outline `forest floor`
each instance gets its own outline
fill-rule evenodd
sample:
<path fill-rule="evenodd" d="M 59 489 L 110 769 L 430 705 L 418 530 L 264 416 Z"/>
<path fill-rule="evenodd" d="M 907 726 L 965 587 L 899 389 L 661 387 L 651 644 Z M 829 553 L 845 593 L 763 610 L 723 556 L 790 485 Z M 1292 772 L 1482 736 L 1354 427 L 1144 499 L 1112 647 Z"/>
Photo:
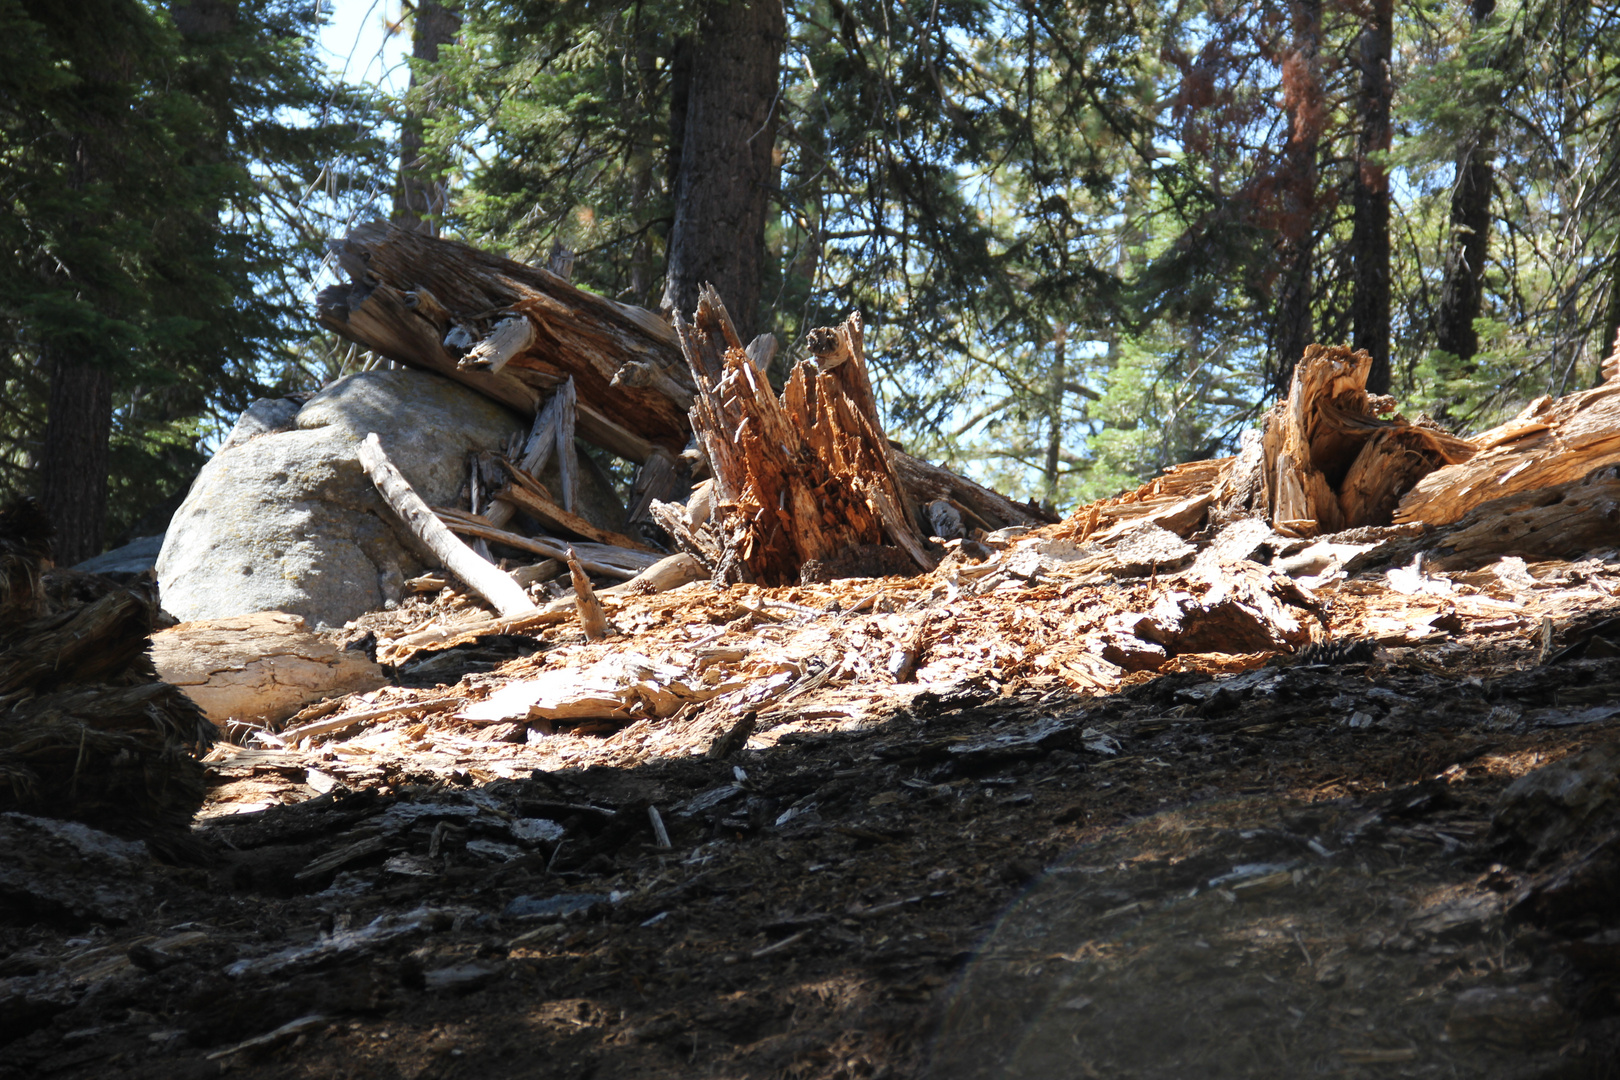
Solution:
<path fill-rule="evenodd" d="M 744 746 L 724 758 L 703 753 L 728 728 L 694 707 L 663 719 L 490 742 L 453 716 L 392 718 L 340 739 L 282 751 L 224 748 L 196 834 L 209 865 L 167 866 L 128 846 L 106 853 L 95 880 L 51 880 L 61 867 L 20 865 L 39 901 L 32 920 L 0 928 L 0 1021 L 22 1035 L 0 1049 L 0 1078 L 148 1077 L 659 1078 L 1282 1077 L 1331 1076 L 1606 1077 L 1620 1075 L 1616 987 L 1581 974 L 1558 937 L 1509 911 L 1540 869 L 1492 823 L 1503 790 L 1520 775 L 1613 739 L 1620 724 L 1620 658 L 1553 660 L 1551 646 L 1616 613 L 1620 557 L 1569 563 L 1532 564 L 1454 585 L 1447 615 L 1378 634 L 1384 645 L 1320 663 L 1181 660 L 1089 693 L 1040 664 L 1033 641 L 1118 586 L 1051 582 L 957 598 L 925 579 L 774 590 L 696 587 L 627 604 L 614 618 L 658 664 L 699 632 L 709 662 L 756 663 L 743 681 L 788 685 Z M 573 667 L 626 650 L 626 638 L 588 644 L 561 629 L 544 638 L 491 642 L 401 673 L 401 682 L 477 698 L 565 659 Z M 1369 606 L 1399 601 L 1378 569 L 1318 590 L 1327 631 L 1340 639 L 1368 626 Z M 907 683 L 881 675 L 895 620 L 930 611 L 937 654 Z M 833 668 L 793 658 L 793 636 L 814 635 Z M 856 586 L 890 592 L 852 614 Z"/>

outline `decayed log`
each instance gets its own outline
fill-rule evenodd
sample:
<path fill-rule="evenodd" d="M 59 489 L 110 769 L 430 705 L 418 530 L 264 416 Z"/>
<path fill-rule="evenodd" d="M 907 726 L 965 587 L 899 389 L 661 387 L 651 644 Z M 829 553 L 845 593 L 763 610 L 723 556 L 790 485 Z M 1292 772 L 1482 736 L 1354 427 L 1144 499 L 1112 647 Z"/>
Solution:
<path fill-rule="evenodd" d="M 449 571 L 491 602 L 503 617 L 514 618 L 533 613 L 535 609 L 524 590 L 507 574 L 482 558 L 455 537 L 420 498 L 387 457 L 376 434 L 371 432 L 358 448 L 359 459 L 385 501 L 406 527 L 424 543 Z"/>
<path fill-rule="evenodd" d="M 1475 445 L 1425 421 L 1416 423 L 1382 414 L 1393 411 L 1392 399 L 1371 397 L 1364 388 L 1372 360 L 1365 352 L 1313 344 L 1295 368 L 1289 396 L 1268 413 L 1263 431 L 1245 437 L 1239 456 L 1178 464 L 1135 491 L 1079 509 L 1071 519 L 1075 538 L 1101 544 L 1119 536 L 1129 526 L 1145 520 L 1186 538 L 1201 530 L 1251 516 L 1265 518 L 1280 536 L 1309 536 L 1365 526 L 1390 524 L 1398 501 L 1427 475 L 1475 456 Z"/>
<path fill-rule="evenodd" d="M 1598 387 L 1559 399 L 1539 397 L 1515 418 L 1470 440 L 1478 453 L 1463 463 L 1428 474 L 1402 499 L 1394 516 L 1397 522 L 1419 521 L 1436 526 L 1456 521 L 1481 504 L 1518 493 L 1566 485 L 1613 461 L 1620 461 L 1620 383 L 1608 382 Z"/>
<path fill-rule="evenodd" d="M 553 273 L 459 244 L 373 222 L 358 228 L 333 249 L 352 283 L 328 288 L 318 298 L 318 317 L 323 326 L 393 360 L 452 379 L 526 415 L 533 415 L 559 385 L 572 378 L 578 393 L 577 420 L 580 437 L 640 466 L 629 519 L 632 527 L 651 519 L 651 502 L 682 499 L 690 478 L 679 457 L 693 432 L 687 413 L 697 399 L 696 369 L 684 361 L 677 336 L 657 314 L 579 290 Z M 965 479 L 862 437 L 857 442 L 884 465 L 871 475 L 865 497 L 894 542 L 925 566 L 929 561 L 919 539 L 927 533 L 917 509 L 937 500 L 948 501 L 970 527 L 991 531 L 1011 525 L 1034 525 L 1050 519 Z M 851 425 L 882 433 L 863 355 L 846 371 L 843 360 L 860 350 L 840 342 L 852 332 L 848 325 L 819 332 L 810 343 L 820 374 L 805 376 L 806 401 L 818 397 L 820 375 L 831 375 Z M 759 372 L 769 365 L 777 344 L 767 333 L 744 349 Z M 724 373 L 724 347 L 713 351 L 711 383 Z M 807 416 L 806 433 L 819 424 L 844 424 Z M 556 493 L 564 509 L 572 511 L 570 490 Z M 501 527 L 510 511 L 495 509 L 492 516 Z"/>
<path fill-rule="evenodd" d="M 1248 516 L 1263 518 L 1282 536 L 1302 536 L 1393 524 L 1423 528 L 1418 534 L 1391 538 L 1348 563 L 1346 569 L 1406 560 L 1421 552 L 1439 570 L 1473 566 L 1503 556 L 1558 557 L 1615 542 L 1620 533 L 1620 487 L 1614 467 L 1620 462 L 1620 384 L 1610 383 L 1557 400 L 1540 398 L 1506 424 L 1465 440 L 1425 422 L 1375 416 L 1390 409 L 1387 401 L 1368 397 L 1363 386 L 1370 362 L 1364 353 L 1312 345 L 1296 369 L 1289 397 L 1269 413 L 1263 433 L 1251 433 L 1237 457 L 1178 465 L 1135 491 L 1081 508 L 1071 516 L 1068 531 L 1077 539 L 1104 546 L 1140 521 L 1150 521 L 1186 538 Z"/>
<path fill-rule="evenodd" d="M 834 342 L 821 353 L 838 356 L 836 363 L 806 361 L 796 365 L 779 400 L 744 349 L 717 295 L 705 288 L 690 324 L 677 314 L 676 331 L 698 389 L 692 424 L 714 474 L 717 500 L 716 519 L 725 550 L 716 576 L 775 585 L 798 580 L 801 566 L 812 561 L 830 561 L 858 548 L 889 544 L 903 549 L 919 569 L 931 569 L 937 560 L 926 549 L 890 459 L 890 448 L 877 421 L 864 366 L 859 318 L 854 316 L 839 329 L 820 332 Z"/>
<path fill-rule="evenodd" d="M 29 503 L 15 503 L 0 512 L 0 581 L 6 618 L 0 628 L 0 810 L 81 820 L 124 836 L 145 836 L 167 849 L 187 848 L 188 826 L 204 795 L 204 770 L 199 758 L 218 733 L 180 689 L 159 680 L 145 654 L 157 608 L 155 591 L 73 571 L 43 571 L 49 560 L 49 525 Z"/>
<path fill-rule="evenodd" d="M 1613 547 L 1620 543 L 1620 465 L 1611 461 L 1578 480 L 1503 496 L 1477 505 L 1453 522 L 1427 527 L 1421 535 L 1389 542 L 1372 553 L 1379 563 L 1404 563 L 1423 552 L 1426 566 L 1439 570 L 1456 570 L 1477 567 L 1508 555 L 1530 559 L 1563 558 L 1601 547 Z"/>
<path fill-rule="evenodd" d="M 152 635 L 152 658 L 163 679 L 181 687 L 211 721 L 222 725 L 229 719 L 270 723 L 286 719 L 305 706 L 328 697 L 373 689 L 388 684 L 382 669 L 361 652 L 337 648 L 309 630 L 301 617 L 280 612 L 261 612 L 224 619 L 182 623 Z"/>
<path fill-rule="evenodd" d="M 335 250 L 352 284 L 324 289 L 318 301 L 318 317 L 324 326 L 392 359 L 449 377 L 529 415 L 542 397 L 571 376 L 579 393 L 579 434 L 596 444 L 638 464 L 658 445 L 677 455 L 686 445 L 689 428 L 683 405 L 659 388 L 673 386 L 689 395 L 693 391 L 672 330 L 652 312 L 618 303 L 577 288 L 551 272 L 456 243 L 376 222 L 358 227 Z M 629 378 L 614 386 L 615 377 L 626 363 L 656 372 L 655 385 L 637 385 Z M 445 344 L 447 338 L 467 351 L 460 356 Z"/>

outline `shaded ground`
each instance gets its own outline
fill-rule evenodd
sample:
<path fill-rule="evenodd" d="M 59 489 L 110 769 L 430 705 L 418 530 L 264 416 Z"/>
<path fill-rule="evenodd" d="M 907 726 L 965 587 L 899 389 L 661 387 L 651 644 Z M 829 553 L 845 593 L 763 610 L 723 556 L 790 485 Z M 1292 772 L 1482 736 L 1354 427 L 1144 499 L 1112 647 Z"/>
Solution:
<path fill-rule="evenodd" d="M 1491 836 L 1490 809 L 1513 777 L 1614 736 L 1620 659 L 1537 666 L 1539 650 L 1522 635 L 1383 651 L 1374 661 L 1264 668 L 1234 676 L 1168 675 L 1104 698 L 1080 698 L 1053 678 L 960 684 L 848 730 L 792 734 L 724 760 L 654 757 L 630 768 L 577 767 L 487 783 L 393 783 L 212 821 L 200 834 L 222 854 L 209 868 L 173 868 L 143 862 L 95 883 L 98 897 L 8 911 L 0 961 L 0 1076 L 520 1077 L 820 1077 L 1615 1076 L 1620 1050 L 1614 983 L 1576 970 L 1560 933 L 1503 914 L 1530 878 L 1529 857 Z M 659 807 L 674 847 L 657 847 L 647 806 Z"/>

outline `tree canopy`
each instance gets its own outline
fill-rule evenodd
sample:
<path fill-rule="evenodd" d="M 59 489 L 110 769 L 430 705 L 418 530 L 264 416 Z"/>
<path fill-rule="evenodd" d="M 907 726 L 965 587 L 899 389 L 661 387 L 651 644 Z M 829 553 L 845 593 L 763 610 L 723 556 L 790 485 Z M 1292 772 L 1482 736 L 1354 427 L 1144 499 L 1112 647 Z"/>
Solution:
<path fill-rule="evenodd" d="M 1147 4 L 1132 0 L 790 0 L 779 8 L 762 0 L 427 0 L 389 13 L 421 26 L 408 94 L 381 107 L 402 121 L 404 170 L 377 150 L 397 134 L 361 89 L 335 84 L 310 49 L 321 16 L 288 0 L 97 0 L 73 15 L 31 0 L 0 0 L 0 178 L 6 197 L 4 483 L 25 491 L 43 468 L 53 373 L 78 365 L 110 377 L 113 530 L 185 482 L 209 416 L 230 416 L 250 395 L 331 375 L 337 358 L 300 320 L 320 245 L 361 210 L 397 206 L 449 235 L 537 262 L 560 257 L 583 287 L 650 308 L 679 301 L 676 280 L 719 275 L 741 323 L 777 333 L 792 360 L 806 331 L 860 309 L 889 427 L 916 452 L 1058 506 L 1112 492 L 1173 462 L 1229 451 L 1279 391 L 1306 343 L 1366 345 L 1402 406 L 1464 429 L 1486 426 L 1531 397 L 1590 384 L 1620 331 L 1620 9 L 1558 0 L 1250 0 Z M 698 119 L 724 106 L 743 119 L 709 143 Z M 704 161 L 739 139 L 743 149 L 696 181 Z M 745 193 L 764 209 L 720 221 Z M 685 261 L 694 235 L 716 251 Z M 738 74 L 764 57 L 763 77 Z"/>
<path fill-rule="evenodd" d="M 0 481 L 11 491 L 30 490 L 43 461 L 47 504 L 60 517 L 59 557 L 78 558 L 188 483 L 201 459 L 208 418 L 234 414 L 286 375 L 288 346 L 304 337 L 300 271 L 323 239 L 304 207 L 323 172 L 332 177 L 379 168 L 381 145 L 353 94 L 336 90 L 311 53 L 309 5 L 276 0 L 177 0 L 171 5 L 115 0 L 76 5 L 0 0 L 0 185 L 9 212 L 0 224 L 6 241 L 0 265 L 0 317 L 6 329 Z M 52 476 L 53 440 L 68 474 Z M 110 505 L 110 524 L 103 530 L 96 494 Z"/>

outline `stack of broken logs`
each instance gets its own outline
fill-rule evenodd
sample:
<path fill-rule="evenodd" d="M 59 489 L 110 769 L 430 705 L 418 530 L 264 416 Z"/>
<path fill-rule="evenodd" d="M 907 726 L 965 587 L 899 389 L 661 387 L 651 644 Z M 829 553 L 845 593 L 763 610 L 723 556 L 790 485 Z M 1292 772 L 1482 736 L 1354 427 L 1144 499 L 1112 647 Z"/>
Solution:
<path fill-rule="evenodd" d="M 1503 556 L 1561 558 L 1620 539 L 1620 383 L 1530 404 L 1510 422 L 1470 439 L 1394 414 L 1394 401 L 1366 393 L 1367 355 L 1313 345 L 1297 366 L 1290 393 L 1230 458 L 1179 465 L 1135 491 L 1081 508 L 1062 522 L 902 452 L 886 439 L 866 365 L 861 319 L 814 332 L 778 394 L 764 377 L 775 347 L 768 335 L 744 345 L 713 291 L 672 327 L 652 313 L 584 292 L 548 271 L 387 225 L 367 225 L 337 247 L 352 282 L 321 294 L 320 323 L 383 357 L 450 378 L 536 419 L 523 453 L 484 473 L 467 509 L 424 506 L 372 435 L 358 453 L 398 517 L 496 614 L 394 638 L 384 662 L 489 637 L 531 633 L 575 620 L 591 641 L 614 633 L 602 597 L 662 593 L 700 581 L 765 590 L 886 574 L 923 579 L 916 604 L 936 608 L 1015 580 L 1027 586 L 1058 560 L 1069 585 L 1097 588 L 1097 602 L 1073 617 L 1058 673 L 1075 693 L 1114 690 L 1128 674 L 1166 671 L 1193 655 L 1208 658 L 1201 671 L 1236 671 L 1321 642 L 1333 632 L 1312 589 L 1375 565 L 1477 566 Z M 194 754 L 208 729 L 178 694 L 154 682 L 138 656 L 154 616 L 151 601 L 128 589 L 78 590 L 76 607 L 40 583 L 38 529 L 20 510 L 0 524 L 9 541 L 8 624 L 0 737 L 0 806 L 106 822 L 108 806 L 134 796 L 144 811 L 120 817 L 122 831 L 189 819 L 201 795 Z M 587 523 L 573 505 L 575 437 L 636 465 L 625 531 Z M 548 556 L 567 568 L 573 593 L 537 608 L 523 585 L 455 535 Z M 619 726 L 674 713 L 644 714 L 602 698 L 595 707 Z M 885 674 L 896 683 L 916 677 L 926 616 L 910 654 Z M 555 455 L 563 489 L 553 494 L 535 478 Z M 1139 611 L 1108 600 L 1106 589 L 1129 584 Z M 524 516 L 540 527 L 513 531 Z"/>

